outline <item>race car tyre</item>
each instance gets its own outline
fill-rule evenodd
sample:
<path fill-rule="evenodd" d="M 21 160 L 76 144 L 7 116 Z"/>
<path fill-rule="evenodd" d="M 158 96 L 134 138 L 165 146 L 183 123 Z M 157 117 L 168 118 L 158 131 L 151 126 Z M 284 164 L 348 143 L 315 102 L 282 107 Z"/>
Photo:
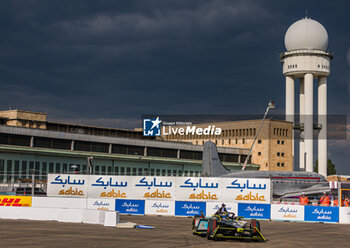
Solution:
<path fill-rule="evenodd" d="M 252 236 L 254 236 L 258 234 L 258 230 L 259 232 L 261 231 L 260 226 L 260 225 L 259 221 L 258 221 L 254 219 L 252 221 L 251 219 L 250 225 L 250 229 L 252 229 Z M 255 228 L 256 226 L 256 230 Z"/>
<path fill-rule="evenodd" d="M 192 226 L 192 230 L 196 229 L 195 228 L 196 219 L 198 217 L 195 217 L 194 219 L 193 217 Z"/>
<path fill-rule="evenodd" d="M 211 236 L 213 232 L 216 228 L 217 224 L 216 219 L 209 219 L 208 224 L 207 235 L 207 239 L 209 240 L 214 239 Z"/>

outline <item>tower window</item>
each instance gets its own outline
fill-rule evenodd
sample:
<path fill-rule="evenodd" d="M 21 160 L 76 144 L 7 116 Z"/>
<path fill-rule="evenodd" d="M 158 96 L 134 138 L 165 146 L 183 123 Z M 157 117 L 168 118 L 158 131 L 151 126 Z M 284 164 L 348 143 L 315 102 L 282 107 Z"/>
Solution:
<path fill-rule="evenodd" d="M 279 153 L 278 151 L 277 156 L 280 156 L 280 152 Z"/>
<path fill-rule="evenodd" d="M 277 166 L 280 167 L 280 163 L 277 163 Z"/>
<path fill-rule="evenodd" d="M 261 152 L 258 152 L 258 156 L 261 156 Z"/>
<path fill-rule="evenodd" d="M 277 144 L 280 144 L 280 140 L 277 140 Z"/>
<path fill-rule="evenodd" d="M 282 163 L 281 166 L 284 167 L 284 163 Z"/>
<path fill-rule="evenodd" d="M 262 140 L 258 140 L 258 144 L 261 144 L 262 142 Z"/>

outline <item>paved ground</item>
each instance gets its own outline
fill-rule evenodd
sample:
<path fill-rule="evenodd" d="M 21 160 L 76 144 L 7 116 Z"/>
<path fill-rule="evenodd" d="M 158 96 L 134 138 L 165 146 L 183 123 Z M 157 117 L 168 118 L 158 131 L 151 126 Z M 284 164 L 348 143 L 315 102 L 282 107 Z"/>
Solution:
<path fill-rule="evenodd" d="M 265 243 L 261 243 L 230 241 L 211 241 L 191 234 L 191 218 L 167 217 L 135 216 L 122 216 L 122 220 L 142 224 L 155 226 L 155 229 L 150 230 L 142 229 L 120 229 L 98 225 L 84 224 L 76 224 L 40 221 L 10 220 L 0 220 L 0 247 L 35 247 L 39 248 L 44 247 L 63 247 L 67 248 L 74 247 L 140 247 L 145 248 L 152 247 L 198 247 L 202 248 L 213 247 L 284 247 L 329 247 L 350 247 L 350 225 L 277 222 L 262 221 L 262 232 L 269 241 Z"/>

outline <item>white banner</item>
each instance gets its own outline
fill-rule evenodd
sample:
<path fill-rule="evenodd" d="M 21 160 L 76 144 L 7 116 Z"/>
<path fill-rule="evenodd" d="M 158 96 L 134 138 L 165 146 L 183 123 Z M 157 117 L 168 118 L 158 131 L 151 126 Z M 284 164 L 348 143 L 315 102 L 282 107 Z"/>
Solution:
<path fill-rule="evenodd" d="M 121 198 L 130 199 L 131 190 L 131 186 L 132 176 L 105 176 L 91 175 L 87 178 L 89 178 L 89 188 L 88 197 L 97 198 Z"/>
<path fill-rule="evenodd" d="M 222 203 L 220 202 L 208 202 L 206 206 L 206 215 L 209 216 L 214 215 L 221 207 Z M 238 213 L 238 203 L 225 203 L 226 207 L 226 210 L 230 213 L 235 213 L 236 217 Z"/>
<path fill-rule="evenodd" d="M 222 199 L 223 202 L 231 202 L 252 203 L 262 203 L 266 204 L 270 203 L 270 179 L 242 178 L 222 178 L 222 188 L 223 192 Z"/>
<path fill-rule="evenodd" d="M 150 200 L 146 200 L 145 205 L 145 214 L 154 215 L 175 215 L 175 201 L 162 201 Z"/>
<path fill-rule="evenodd" d="M 177 177 L 176 180 L 176 200 L 197 201 L 222 201 L 221 186 L 221 179 L 217 178 L 210 178 L 188 177 Z"/>
<path fill-rule="evenodd" d="M 293 205 L 275 204 L 271 204 L 271 219 L 274 220 L 280 220 L 299 221 L 304 221 L 304 206 L 300 205 Z"/>
<path fill-rule="evenodd" d="M 90 209 L 106 210 L 115 211 L 115 199 L 110 199 L 92 198 L 88 198 L 87 201 L 87 208 Z"/>
<path fill-rule="evenodd" d="M 340 207 L 339 210 L 339 222 L 343 224 L 350 224 L 350 207 Z"/>
<path fill-rule="evenodd" d="M 159 200 L 196 201 L 230 203 L 234 202 L 247 203 L 270 203 L 270 179 L 238 178 L 210 178 L 188 177 L 167 177 L 135 176 L 111 176 L 63 174 L 49 174 L 48 179 L 48 196 L 57 196 L 103 198 L 130 199 L 148 200 L 152 199 Z"/>
<path fill-rule="evenodd" d="M 144 177 L 140 176 L 133 176 L 130 185 L 132 189 L 132 194 L 131 199 L 153 199 L 172 200 L 176 200 L 175 195 L 175 177 L 152 177 L 148 176 Z"/>
<path fill-rule="evenodd" d="M 48 177 L 47 192 L 47 196 L 71 197 L 73 197 L 86 198 L 88 194 L 88 177 L 85 175 L 81 175 L 69 174 L 71 175 L 63 174 L 49 174 Z"/>

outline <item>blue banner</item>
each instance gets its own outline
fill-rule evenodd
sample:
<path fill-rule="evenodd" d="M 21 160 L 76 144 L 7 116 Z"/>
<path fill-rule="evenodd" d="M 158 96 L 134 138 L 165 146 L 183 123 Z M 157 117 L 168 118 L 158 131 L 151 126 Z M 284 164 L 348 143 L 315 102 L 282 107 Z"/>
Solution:
<path fill-rule="evenodd" d="M 122 214 L 131 214 L 144 215 L 145 211 L 145 201 L 143 200 L 128 200 L 116 199 L 116 205 L 115 210 L 118 211 Z"/>
<path fill-rule="evenodd" d="M 339 222 L 339 208 L 337 207 L 331 207 L 311 206 L 305 206 L 305 221 L 320 222 Z"/>
<path fill-rule="evenodd" d="M 196 202 L 180 201 L 176 201 L 175 204 L 175 215 L 178 216 L 191 216 L 198 215 L 202 214 L 199 212 L 203 211 L 204 215 L 206 215 L 206 202 Z"/>
<path fill-rule="evenodd" d="M 243 216 L 244 218 L 251 219 L 270 219 L 271 213 L 271 205 L 269 204 L 256 204 L 242 203 L 238 203 L 238 216 Z"/>

